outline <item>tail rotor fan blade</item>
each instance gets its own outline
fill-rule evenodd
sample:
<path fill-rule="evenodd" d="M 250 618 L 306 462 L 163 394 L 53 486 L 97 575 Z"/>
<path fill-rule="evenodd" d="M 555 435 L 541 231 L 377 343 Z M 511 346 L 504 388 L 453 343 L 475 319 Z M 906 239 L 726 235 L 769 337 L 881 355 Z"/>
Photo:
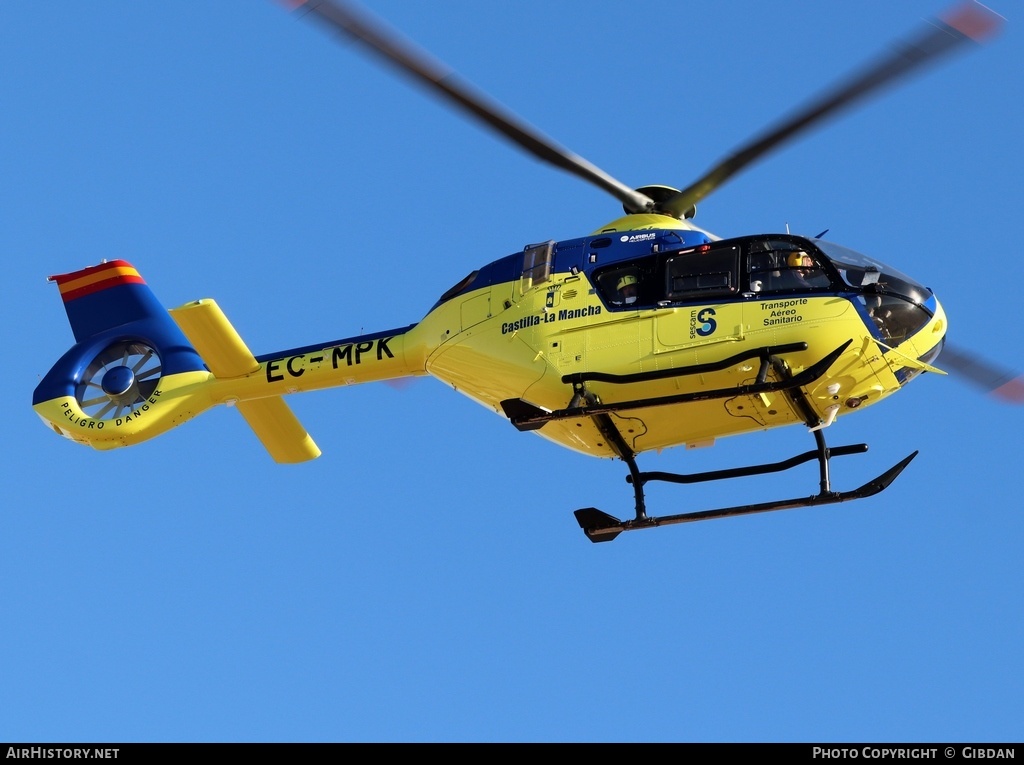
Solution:
<path fill-rule="evenodd" d="M 97 420 L 113 419 L 121 416 L 123 410 L 130 413 L 141 407 L 156 388 L 162 374 L 162 364 L 155 349 L 140 341 L 122 341 L 108 346 L 86 365 L 81 374 L 81 379 L 76 389 L 76 399 L 79 406 L 86 415 Z"/>

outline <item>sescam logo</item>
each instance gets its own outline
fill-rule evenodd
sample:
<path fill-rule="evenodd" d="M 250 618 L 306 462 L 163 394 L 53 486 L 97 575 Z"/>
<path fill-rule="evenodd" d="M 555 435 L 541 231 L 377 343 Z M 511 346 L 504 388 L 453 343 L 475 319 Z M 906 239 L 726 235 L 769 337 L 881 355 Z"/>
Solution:
<path fill-rule="evenodd" d="M 698 336 L 702 337 L 706 337 L 714 333 L 717 327 L 717 321 L 713 318 L 716 313 L 715 309 L 711 308 L 705 308 L 699 311 L 695 309 L 691 311 L 689 323 L 689 335 L 691 340 Z"/>
<path fill-rule="evenodd" d="M 628 235 L 622 235 L 620 238 L 620 242 L 627 243 L 648 241 L 656 238 L 657 234 L 652 232 L 650 233 Z"/>

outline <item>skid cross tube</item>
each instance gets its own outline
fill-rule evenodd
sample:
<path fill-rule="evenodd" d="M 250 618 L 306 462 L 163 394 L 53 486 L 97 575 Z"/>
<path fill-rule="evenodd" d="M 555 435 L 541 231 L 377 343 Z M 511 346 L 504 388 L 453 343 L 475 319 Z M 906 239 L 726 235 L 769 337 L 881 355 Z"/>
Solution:
<path fill-rule="evenodd" d="M 777 381 L 767 382 L 768 367 L 780 364 L 777 354 L 782 348 L 787 352 L 807 348 L 803 343 L 757 349 L 716 363 L 629 375 L 614 375 L 594 372 L 565 376 L 562 381 L 572 382 L 575 391 L 567 409 L 546 411 L 520 399 L 511 399 L 501 402 L 504 412 L 518 430 L 534 430 L 553 420 L 577 418 L 637 409 L 781 391 L 789 391 L 814 382 L 826 373 L 853 341 L 848 340 L 819 361 L 799 373 Z M 591 380 L 622 384 L 672 377 L 678 377 L 720 370 L 752 357 L 762 357 L 762 364 L 755 383 L 728 388 L 604 404 L 588 395 L 584 385 L 585 381 Z"/>
<path fill-rule="evenodd" d="M 642 472 L 638 476 L 643 482 L 660 481 L 682 484 L 690 484 L 739 477 L 743 477 L 783 471 L 817 458 L 820 464 L 826 465 L 829 457 L 841 456 L 866 452 L 868 448 L 867 444 L 859 444 L 830 448 L 825 447 L 822 439 L 818 449 L 809 451 L 780 462 L 686 475 L 658 471 Z M 829 491 L 827 470 L 822 475 L 822 493 Z M 631 474 L 626 480 L 631 484 L 634 480 Z M 820 436 L 820 431 L 815 431 L 815 436 Z"/>
<path fill-rule="evenodd" d="M 758 382 L 764 382 L 773 357 L 783 354 L 808 350 L 806 342 L 767 346 L 743 352 L 717 362 L 706 363 L 687 367 L 656 370 L 625 375 L 596 372 L 585 372 L 569 374 L 562 377 L 562 382 L 574 385 L 590 381 L 596 381 L 617 384 L 625 384 L 721 371 L 744 361 L 754 358 L 760 359 L 761 365 L 758 375 Z"/>

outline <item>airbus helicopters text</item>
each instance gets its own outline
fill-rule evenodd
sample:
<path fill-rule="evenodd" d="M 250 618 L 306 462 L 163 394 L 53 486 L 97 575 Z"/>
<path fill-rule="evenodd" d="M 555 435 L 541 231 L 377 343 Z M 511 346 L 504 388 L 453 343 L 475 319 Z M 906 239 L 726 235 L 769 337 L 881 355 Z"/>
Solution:
<path fill-rule="evenodd" d="M 214 300 L 202 299 L 168 310 L 158 302 L 135 266 L 117 259 L 55 277 L 76 341 L 40 382 L 32 398 L 35 411 L 57 433 L 100 450 L 132 445 L 166 432 L 219 403 L 236 406 L 276 462 L 315 459 L 321 452 L 283 399 L 286 394 L 414 376 L 434 376 L 507 419 L 516 427 L 586 455 L 621 459 L 628 467 L 634 502 L 634 517 L 624 521 L 595 508 L 576 510 L 576 519 L 592 542 L 607 541 L 627 530 L 864 498 L 884 490 L 914 458 L 913 453 L 858 489 L 838 493 L 831 487 L 830 458 L 865 451 L 866 445 L 827 447 L 823 433 L 836 419 L 874 405 L 941 363 L 1017 404 L 1024 400 L 1023 380 L 946 344 L 946 313 L 930 289 L 881 261 L 822 238 L 772 232 L 723 239 L 693 224 L 697 204 L 741 170 L 800 133 L 878 89 L 966 44 L 984 40 L 999 28 L 1002 18 L 974 1 L 960 5 L 860 73 L 731 154 L 688 187 L 628 186 L 550 140 L 457 80 L 429 57 L 392 37 L 381 25 L 347 3 L 312 0 L 291 3 L 296 11 L 361 44 L 521 148 L 613 195 L 624 213 L 576 238 L 536 242 L 480 266 L 445 291 L 418 323 L 254 356 Z M 819 463 L 819 490 L 811 496 L 658 517 L 647 514 L 644 485 L 651 481 L 690 483 L 781 471 L 809 461 Z M 641 453 L 785 426 L 802 424 L 813 433 L 814 449 L 783 461 L 690 475 L 640 472 L 636 457 Z"/>

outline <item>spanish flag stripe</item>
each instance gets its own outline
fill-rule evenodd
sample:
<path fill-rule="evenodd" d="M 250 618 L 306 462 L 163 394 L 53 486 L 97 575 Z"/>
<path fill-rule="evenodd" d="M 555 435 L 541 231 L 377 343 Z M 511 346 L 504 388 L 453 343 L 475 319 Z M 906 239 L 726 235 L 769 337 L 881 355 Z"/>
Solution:
<path fill-rule="evenodd" d="M 97 280 L 91 280 L 74 289 L 70 289 L 65 286 L 60 286 L 62 300 L 67 303 L 78 298 L 104 290 L 108 288 L 125 284 L 145 284 L 144 280 L 136 273 L 134 274 L 113 275 L 108 278 Z"/>
<path fill-rule="evenodd" d="M 140 276 L 135 268 L 128 265 L 122 265 L 104 264 L 112 267 L 96 270 L 89 269 L 69 275 L 70 278 L 57 277 L 58 285 L 62 294 L 66 292 L 75 290 L 97 282 L 120 276 Z"/>
<path fill-rule="evenodd" d="M 144 283 L 137 270 L 129 263 L 123 260 L 115 260 L 69 273 L 49 277 L 51 281 L 55 281 L 58 285 L 62 297 L 65 302 L 90 293 L 123 283 Z"/>

